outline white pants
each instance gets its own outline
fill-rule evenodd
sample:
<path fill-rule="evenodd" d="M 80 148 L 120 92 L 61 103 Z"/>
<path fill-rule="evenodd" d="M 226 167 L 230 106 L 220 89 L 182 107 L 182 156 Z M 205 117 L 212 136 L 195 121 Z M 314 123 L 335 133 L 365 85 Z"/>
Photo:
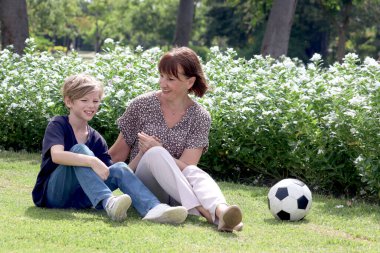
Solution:
<path fill-rule="evenodd" d="M 188 166 L 181 172 L 174 159 L 167 150 L 162 147 L 154 147 L 145 152 L 138 165 L 135 173 L 141 180 L 157 197 L 161 202 L 169 204 L 171 198 L 187 209 L 190 214 L 201 215 L 194 207 L 203 206 L 212 216 L 214 223 L 219 223 L 215 216 L 215 211 L 218 204 L 226 204 L 226 200 L 219 187 L 213 179 L 205 172 L 196 166 L 192 165 Z"/>

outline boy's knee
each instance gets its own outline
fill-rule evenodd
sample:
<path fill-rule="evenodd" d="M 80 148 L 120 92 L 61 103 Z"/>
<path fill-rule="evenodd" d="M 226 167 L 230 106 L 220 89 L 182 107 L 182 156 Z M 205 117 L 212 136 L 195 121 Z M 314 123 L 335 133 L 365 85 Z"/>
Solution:
<path fill-rule="evenodd" d="M 121 174 L 126 173 L 130 174 L 134 174 L 134 173 L 129 167 L 126 163 L 122 162 L 118 162 L 114 164 L 108 169 L 110 169 L 110 173 L 115 174 L 119 176 L 121 176 Z"/>
<path fill-rule="evenodd" d="M 71 152 L 81 154 L 90 155 L 94 156 L 94 153 L 84 144 L 77 144 L 73 146 L 70 150 Z"/>

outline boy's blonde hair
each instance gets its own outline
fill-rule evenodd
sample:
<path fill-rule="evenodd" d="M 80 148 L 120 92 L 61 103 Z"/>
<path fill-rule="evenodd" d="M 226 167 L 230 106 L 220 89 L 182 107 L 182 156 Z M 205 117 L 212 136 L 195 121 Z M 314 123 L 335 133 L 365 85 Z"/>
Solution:
<path fill-rule="evenodd" d="M 64 84 L 62 88 L 62 93 L 63 97 L 66 97 L 72 100 L 80 99 L 89 93 L 94 91 L 97 90 L 100 92 L 100 99 L 102 99 L 104 95 L 104 91 L 103 84 L 95 78 L 87 74 L 83 73 L 79 74 L 77 74 L 70 76 L 65 79 Z"/>

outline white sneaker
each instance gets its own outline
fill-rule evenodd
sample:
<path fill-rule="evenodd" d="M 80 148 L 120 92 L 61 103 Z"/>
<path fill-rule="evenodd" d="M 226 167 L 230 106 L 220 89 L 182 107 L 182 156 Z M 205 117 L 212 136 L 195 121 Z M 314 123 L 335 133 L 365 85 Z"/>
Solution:
<path fill-rule="evenodd" d="M 127 217 L 127 211 L 130 206 L 132 202 L 132 201 L 129 195 L 125 194 L 118 196 L 113 196 L 108 199 L 106 206 L 106 211 L 108 215 L 112 220 L 117 221 L 122 221 L 126 219 Z"/>
<path fill-rule="evenodd" d="M 186 208 L 182 206 L 180 206 L 172 207 L 166 204 L 159 204 L 152 209 L 147 213 L 143 219 L 144 220 L 153 221 L 151 222 L 163 223 L 178 224 L 182 223 L 186 220 L 187 216 L 188 213 Z"/>

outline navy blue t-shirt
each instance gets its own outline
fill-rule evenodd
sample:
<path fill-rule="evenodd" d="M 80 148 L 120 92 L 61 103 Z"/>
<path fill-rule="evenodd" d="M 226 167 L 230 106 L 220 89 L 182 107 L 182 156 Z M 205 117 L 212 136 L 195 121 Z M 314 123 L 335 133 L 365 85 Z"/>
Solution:
<path fill-rule="evenodd" d="M 50 148 L 55 145 L 63 145 L 65 151 L 69 151 L 77 142 L 74 132 L 69 122 L 68 116 L 56 116 L 48 123 L 43 140 L 41 169 L 37 177 L 37 180 L 32 193 L 33 200 L 36 206 L 42 207 L 46 205 L 45 193 L 47 188 L 47 184 L 51 174 L 59 166 L 53 162 L 51 157 Z M 103 137 L 95 130 L 89 126 L 88 129 L 88 138 L 85 144 L 94 154 L 97 157 L 101 160 L 108 166 L 112 165 L 111 157 L 108 153 L 108 147 Z"/>

